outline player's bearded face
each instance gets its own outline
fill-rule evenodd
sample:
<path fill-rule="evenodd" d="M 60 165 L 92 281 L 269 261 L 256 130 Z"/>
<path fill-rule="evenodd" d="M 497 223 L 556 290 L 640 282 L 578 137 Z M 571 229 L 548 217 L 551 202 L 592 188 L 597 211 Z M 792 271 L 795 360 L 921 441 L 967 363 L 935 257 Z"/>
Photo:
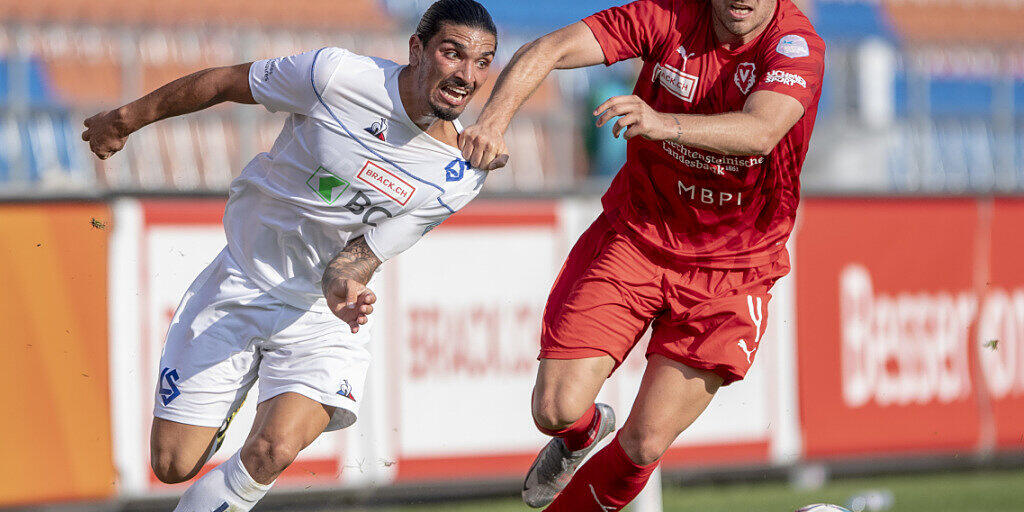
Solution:
<path fill-rule="evenodd" d="M 457 25 L 444 24 L 439 32 L 432 37 L 426 46 L 412 47 L 411 64 L 415 68 L 416 89 L 425 93 L 425 101 L 434 116 L 449 122 L 460 116 L 478 88 L 486 82 L 488 72 L 496 47 L 496 40 L 494 35 L 484 30 Z"/>
<path fill-rule="evenodd" d="M 716 20 L 730 33 L 737 36 L 744 36 L 762 27 L 768 22 L 774 11 L 776 0 L 711 0 Z"/>

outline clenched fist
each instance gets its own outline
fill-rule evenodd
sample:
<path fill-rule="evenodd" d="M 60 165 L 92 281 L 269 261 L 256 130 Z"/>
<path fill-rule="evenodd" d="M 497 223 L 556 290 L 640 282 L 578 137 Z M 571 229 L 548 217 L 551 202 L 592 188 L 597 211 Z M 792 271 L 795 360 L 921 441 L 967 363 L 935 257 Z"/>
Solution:
<path fill-rule="evenodd" d="M 89 143 L 91 151 L 99 158 L 104 160 L 123 148 L 131 131 L 117 110 L 112 110 L 94 115 L 84 121 L 85 130 L 82 134 L 82 139 Z"/>
<path fill-rule="evenodd" d="M 489 125 L 475 124 L 464 129 L 458 139 L 459 147 L 465 158 L 473 168 L 489 171 L 503 167 L 507 164 L 509 157 L 501 131 Z"/>

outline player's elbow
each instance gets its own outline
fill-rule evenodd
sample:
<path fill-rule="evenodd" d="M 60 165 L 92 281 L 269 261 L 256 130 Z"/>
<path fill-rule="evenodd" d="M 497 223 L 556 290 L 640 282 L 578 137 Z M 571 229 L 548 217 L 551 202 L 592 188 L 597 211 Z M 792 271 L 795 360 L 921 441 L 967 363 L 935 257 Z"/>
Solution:
<path fill-rule="evenodd" d="M 553 69 L 561 69 L 578 67 L 574 53 L 578 53 L 579 39 L 578 33 L 579 29 L 573 24 L 545 35 L 523 46 L 520 50 L 524 55 L 534 59 L 547 61 Z"/>
<path fill-rule="evenodd" d="M 749 154 L 755 155 L 766 156 L 770 154 L 781 139 L 766 130 L 755 134 L 750 140 Z"/>
<path fill-rule="evenodd" d="M 546 58 L 553 58 L 556 63 L 560 55 L 557 54 L 560 50 L 557 39 L 556 33 L 551 33 L 525 44 L 517 50 L 514 60 L 522 59 L 530 61 Z"/>

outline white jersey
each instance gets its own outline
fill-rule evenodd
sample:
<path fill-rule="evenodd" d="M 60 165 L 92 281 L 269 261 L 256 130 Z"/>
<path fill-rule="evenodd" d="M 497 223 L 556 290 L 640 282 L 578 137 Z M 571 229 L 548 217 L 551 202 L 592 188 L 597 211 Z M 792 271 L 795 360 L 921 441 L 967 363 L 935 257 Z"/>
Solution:
<path fill-rule="evenodd" d="M 487 173 L 469 167 L 458 149 L 443 143 L 418 128 L 408 116 L 399 96 L 398 77 L 404 66 L 383 59 L 360 56 L 339 48 L 325 48 L 289 57 L 257 61 L 251 66 L 249 80 L 253 98 L 271 111 L 291 112 L 271 151 L 256 156 L 232 183 L 224 223 L 229 248 L 236 262 L 255 283 L 276 298 L 294 307 L 315 310 L 327 307 L 319 284 L 326 265 L 352 239 L 362 236 L 381 262 L 403 251 L 477 195 Z"/>

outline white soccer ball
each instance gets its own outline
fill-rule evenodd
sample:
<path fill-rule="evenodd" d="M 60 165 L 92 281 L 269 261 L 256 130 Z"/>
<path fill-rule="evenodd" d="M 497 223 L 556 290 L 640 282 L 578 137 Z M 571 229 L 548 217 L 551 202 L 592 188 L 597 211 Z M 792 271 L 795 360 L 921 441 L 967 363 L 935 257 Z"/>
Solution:
<path fill-rule="evenodd" d="M 820 503 L 818 504 L 813 504 L 805 506 L 795 511 L 796 512 L 850 512 L 848 509 L 834 504 L 824 504 Z"/>

